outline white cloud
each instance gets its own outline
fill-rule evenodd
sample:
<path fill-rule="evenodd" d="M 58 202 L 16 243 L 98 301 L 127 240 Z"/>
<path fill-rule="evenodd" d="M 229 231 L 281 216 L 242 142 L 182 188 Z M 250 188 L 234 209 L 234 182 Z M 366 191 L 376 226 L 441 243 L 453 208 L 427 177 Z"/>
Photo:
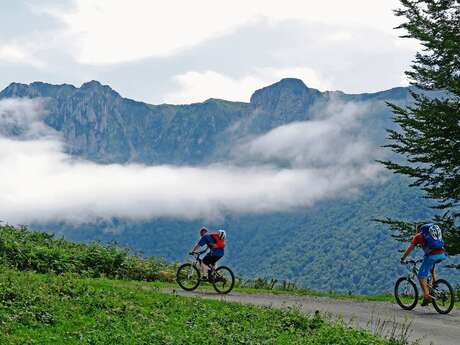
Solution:
<path fill-rule="evenodd" d="M 331 41 L 349 41 L 353 39 L 353 35 L 351 32 L 345 31 L 337 31 L 325 37 L 326 40 Z"/>
<path fill-rule="evenodd" d="M 0 170 L 2 174 L 0 181 L 0 219 L 13 223 L 44 222 L 54 220 L 85 222 L 100 218 L 116 217 L 142 219 L 164 216 L 186 218 L 216 217 L 226 212 L 251 213 L 289 210 L 298 207 L 307 207 L 320 200 L 348 193 L 365 184 L 375 181 L 380 169 L 366 157 L 351 154 L 351 162 L 338 160 L 331 154 L 325 166 L 311 165 L 309 161 L 295 162 L 292 167 L 280 167 L 253 160 L 244 165 L 228 162 L 224 164 L 198 167 L 176 166 L 147 166 L 135 164 L 123 165 L 114 164 L 102 165 L 71 157 L 64 153 L 63 143 L 54 136 L 37 136 L 39 126 L 29 124 L 21 137 L 0 137 Z M 34 100 L 20 100 L 0 101 L 0 110 L 1 118 L 10 123 L 13 115 L 20 119 L 14 123 L 20 124 L 25 117 L 31 122 L 41 123 L 41 105 Z M 287 129 L 279 128 L 268 134 L 276 147 L 288 152 L 290 144 L 286 142 L 286 135 L 275 135 L 276 131 L 282 132 Z M 328 140 L 321 143 L 323 152 L 336 150 L 334 138 L 347 134 L 347 130 L 334 133 L 328 131 Z M 254 139 L 256 150 L 265 150 L 264 137 Z M 354 119 L 350 105 L 341 112 L 351 120 Z M 295 156 L 286 155 L 286 159 L 295 161 Z M 24 115 L 25 109 L 29 109 L 30 115 Z M 291 145 L 299 145 L 298 141 L 294 140 Z M 316 129 L 310 128 L 312 136 Z"/>
<path fill-rule="evenodd" d="M 21 99 L 12 98 L 8 99 L 4 99 L 0 101 L 0 136 L 6 136 L 12 133 L 18 138 L 31 140 L 39 138 L 56 137 L 57 133 L 51 128 L 45 124 L 42 120 L 46 113 L 45 110 L 45 102 L 41 99 L 38 98 L 34 99 L 25 98 Z"/>
<path fill-rule="evenodd" d="M 355 1 L 330 1 L 326 2 L 291 0 L 284 2 L 255 0 L 249 1 L 216 2 L 209 0 L 191 2 L 174 0 L 168 2 L 107 0 L 93 1 L 86 0 L 64 1 L 53 0 L 34 4 L 30 1 L 14 6 L 0 6 L 0 89 L 13 81 L 28 83 L 38 80 L 53 83 L 70 83 L 78 85 L 85 81 L 95 79 L 114 87 L 124 96 L 152 103 L 164 101 L 187 103 L 213 97 L 245 101 L 255 89 L 276 81 L 275 75 L 302 78 L 308 86 L 320 89 L 338 89 L 352 93 L 378 91 L 399 85 L 402 73 L 408 66 L 417 46 L 410 41 L 397 38 L 397 32 L 391 29 L 402 19 L 394 17 L 391 9 L 399 6 L 397 0 Z M 204 85 L 189 85 L 192 79 L 202 81 Z M 214 91 L 205 95 L 205 90 Z"/>
<path fill-rule="evenodd" d="M 164 96 L 163 101 L 167 103 L 181 104 L 197 102 L 201 102 L 210 98 L 217 98 L 235 101 L 248 101 L 252 92 L 264 85 L 263 81 L 257 77 L 253 76 L 249 76 L 238 79 L 218 73 L 214 71 L 209 71 L 201 72 L 192 71 L 172 77 L 178 86 L 177 90 Z"/>
<path fill-rule="evenodd" d="M 312 119 L 308 121 L 290 123 L 276 128 L 265 134 L 239 145 L 236 149 L 237 156 L 243 154 L 253 160 L 265 161 L 280 160 L 289 162 L 295 167 L 320 167 L 324 169 L 334 169 L 345 166 L 367 164 L 370 156 L 375 158 L 376 148 L 369 143 L 369 139 L 360 127 L 359 119 L 369 113 L 371 103 L 341 102 L 334 100 L 324 104 L 312 115 Z"/>
<path fill-rule="evenodd" d="M 284 78 L 297 78 L 302 80 L 310 87 L 318 89 L 324 91 L 329 90 L 333 87 L 330 80 L 328 76 L 322 75 L 319 71 L 315 71 L 313 68 L 301 66 L 293 66 L 295 67 L 273 68 L 269 68 L 259 69 L 258 72 L 262 77 L 261 78 L 265 80 L 265 86 L 272 83 L 276 82 Z"/>
<path fill-rule="evenodd" d="M 259 0 L 246 1 L 236 0 L 229 2 L 208 0 L 192 1 L 171 0 L 166 2 L 154 2 L 147 0 L 132 1 L 128 4 L 122 0 L 101 0 L 96 2 L 89 0 L 78 0 L 75 7 L 48 11 L 66 23 L 72 33 L 78 34 L 81 50 L 78 58 L 80 62 L 93 64 L 104 63 L 114 63 L 156 55 L 162 56 L 174 54 L 179 50 L 193 46 L 210 39 L 224 35 L 245 24 L 264 18 L 273 21 L 289 20 L 293 19 L 308 22 L 324 23 L 358 28 L 379 30 L 390 34 L 398 22 L 391 10 L 399 6 L 398 0 L 355 0 L 351 1 L 333 0 L 325 2 L 298 0 L 273 1 Z"/>
<path fill-rule="evenodd" d="M 210 98 L 216 98 L 234 101 L 239 101 L 248 102 L 252 93 L 256 90 L 278 81 L 283 78 L 298 78 L 307 82 L 310 87 L 326 90 L 330 86 L 328 82 L 321 77 L 312 69 L 305 67 L 295 67 L 291 68 L 279 68 L 281 69 L 269 68 L 255 69 L 253 74 L 237 78 L 221 74 L 215 71 L 205 71 L 203 72 L 191 71 L 172 77 L 177 85 L 177 89 L 173 92 L 165 95 L 163 101 L 167 103 L 181 104 L 196 102 L 201 102 Z"/>
<path fill-rule="evenodd" d="M 31 52 L 26 49 L 26 47 L 16 44 L 6 44 L 0 46 L 0 62 L 6 62 L 12 64 L 17 64 L 30 65 L 34 67 L 43 67 L 44 63 L 36 58 L 32 56 Z"/>

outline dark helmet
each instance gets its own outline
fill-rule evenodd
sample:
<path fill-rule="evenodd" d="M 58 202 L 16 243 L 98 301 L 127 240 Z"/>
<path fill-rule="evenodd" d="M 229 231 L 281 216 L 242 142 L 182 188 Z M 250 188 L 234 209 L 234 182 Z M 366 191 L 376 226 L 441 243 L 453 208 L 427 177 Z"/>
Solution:
<path fill-rule="evenodd" d="M 208 230 L 207 228 L 203 226 L 200 230 L 199 233 L 200 231 L 200 236 L 202 236 L 209 231 Z"/>

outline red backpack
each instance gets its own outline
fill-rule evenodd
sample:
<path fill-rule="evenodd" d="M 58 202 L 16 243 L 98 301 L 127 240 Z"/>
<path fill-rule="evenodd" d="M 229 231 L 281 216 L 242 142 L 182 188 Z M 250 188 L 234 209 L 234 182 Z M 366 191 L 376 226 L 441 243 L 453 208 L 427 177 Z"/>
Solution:
<path fill-rule="evenodd" d="M 212 232 L 210 235 L 214 241 L 215 242 L 213 246 L 211 247 L 214 249 L 222 249 L 226 246 L 225 245 L 226 234 L 224 230 L 217 230 L 219 231 Z"/>

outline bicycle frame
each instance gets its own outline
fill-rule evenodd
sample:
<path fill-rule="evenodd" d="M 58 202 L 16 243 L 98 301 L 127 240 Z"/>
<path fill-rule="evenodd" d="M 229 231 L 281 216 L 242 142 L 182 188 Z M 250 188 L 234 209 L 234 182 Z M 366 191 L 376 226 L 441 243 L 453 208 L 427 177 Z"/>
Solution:
<path fill-rule="evenodd" d="M 189 253 L 195 260 L 188 260 L 189 262 L 182 264 L 178 269 L 176 275 L 176 279 L 181 288 L 187 291 L 194 291 L 200 284 L 200 282 L 205 281 L 211 283 L 216 291 L 221 294 L 227 294 L 233 289 L 235 282 L 234 273 L 226 266 L 222 266 L 216 267 L 216 264 L 207 265 L 209 271 L 205 279 L 202 274 L 202 265 L 203 261 L 200 257 L 200 255 L 207 251 L 203 251 L 198 253 Z M 186 283 L 191 280 L 192 286 Z M 185 275 L 180 275 L 182 271 Z M 190 266 L 193 270 L 189 270 Z M 199 279 L 192 278 L 194 276 Z"/>
<path fill-rule="evenodd" d="M 419 263 L 423 262 L 423 258 L 416 260 L 410 260 L 405 262 L 408 272 L 407 276 L 400 277 L 396 282 L 395 287 L 395 293 L 396 301 L 404 310 L 411 310 L 417 305 L 417 299 L 421 297 L 417 285 L 416 279 L 419 272 Z M 441 314 L 446 314 L 450 312 L 454 306 L 455 300 L 455 293 L 449 282 L 444 279 L 437 279 L 433 284 L 434 278 L 433 272 L 435 265 L 432 270 L 427 278 L 427 282 L 429 293 L 433 298 L 432 303 L 436 311 Z M 410 297 L 414 296 L 413 302 L 407 303 L 402 299 L 405 296 Z M 400 284 L 408 281 L 409 285 L 402 285 Z"/>
<path fill-rule="evenodd" d="M 194 259 L 192 263 L 194 267 L 195 266 L 201 273 L 201 268 L 202 260 L 200 256 L 201 255 L 207 252 L 205 250 L 194 254 L 193 255 Z M 211 272 L 212 273 L 214 272 L 216 264 L 213 265 L 207 265 Z"/>
<path fill-rule="evenodd" d="M 418 263 L 422 261 L 423 260 L 411 260 L 407 262 L 407 265 L 411 265 L 411 268 L 409 268 L 409 272 L 407 276 L 407 278 L 413 281 L 417 281 L 417 276 L 419 269 L 417 265 Z"/>
<path fill-rule="evenodd" d="M 409 268 L 409 272 L 407 276 L 407 278 L 415 282 L 419 281 L 418 280 L 418 276 L 419 269 L 418 264 L 424 261 L 422 260 L 424 259 L 418 259 L 416 260 L 410 260 L 406 262 L 407 265 L 411 265 L 411 268 Z M 431 292 L 432 288 L 432 284 L 433 276 L 432 270 L 427 278 L 427 283 L 430 290 Z M 435 269 L 436 265 L 436 263 L 433 267 L 433 271 Z"/>

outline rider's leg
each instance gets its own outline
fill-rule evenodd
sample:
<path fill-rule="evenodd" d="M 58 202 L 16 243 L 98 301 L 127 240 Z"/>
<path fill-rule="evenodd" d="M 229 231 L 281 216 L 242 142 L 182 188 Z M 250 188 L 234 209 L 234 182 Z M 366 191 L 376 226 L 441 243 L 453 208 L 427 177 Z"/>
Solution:
<path fill-rule="evenodd" d="M 201 264 L 202 277 L 203 276 L 205 279 L 208 275 L 208 272 L 209 266 L 202 261 Z"/>
<path fill-rule="evenodd" d="M 431 271 L 432 279 L 432 286 L 434 286 L 437 280 L 437 276 L 435 270 L 435 265 L 433 265 L 433 267 Z"/>
<path fill-rule="evenodd" d="M 431 271 L 432 277 L 432 281 L 433 287 L 437 281 L 437 276 L 435 268 L 436 268 L 436 265 L 440 263 L 447 258 L 447 255 L 444 253 L 440 253 L 442 254 L 437 254 L 433 256 L 431 256 L 431 258 L 433 262 L 433 266 Z"/>
<path fill-rule="evenodd" d="M 214 262 L 214 258 L 209 252 L 202 260 L 201 265 L 202 275 L 204 278 L 208 277 L 208 272 L 210 268 L 210 265 L 213 265 L 215 261 Z"/>
<path fill-rule="evenodd" d="M 204 273 L 203 276 L 209 278 L 210 275 L 209 274 L 211 271 L 212 267 L 214 267 L 216 263 L 221 257 L 222 256 L 217 256 L 209 254 L 208 254 L 203 258 L 202 262 L 202 266 L 201 266 Z"/>
<path fill-rule="evenodd" d="M 424 297 L 424 301 L 429 301 L 432 299 L 431 298 L 427 282 L 427 278 L 429 274 L 429 273 L 432 269 L 433 263 L 431 259 L 430 260 L 430 256 L 426 255 L 421 265 L 418 273 L 418 277 L 421 289 L 422 289 Z"/>
<path fill-rule="evenodd" d="M 201 264 L 201 269 L 203 270 L 203 274 L 206 278 L 208 276 L 209 266 L 204 264 Z"/>
<path fill-rule="evenodd" d="M 424 300 L 430 300 L 431 298 L 430 293 L 429 295 L 429 290 L 426 278 L 420 278 L 419 276 L 419 281 L 421 288 L 423 292 L 424 298 Z"/>

